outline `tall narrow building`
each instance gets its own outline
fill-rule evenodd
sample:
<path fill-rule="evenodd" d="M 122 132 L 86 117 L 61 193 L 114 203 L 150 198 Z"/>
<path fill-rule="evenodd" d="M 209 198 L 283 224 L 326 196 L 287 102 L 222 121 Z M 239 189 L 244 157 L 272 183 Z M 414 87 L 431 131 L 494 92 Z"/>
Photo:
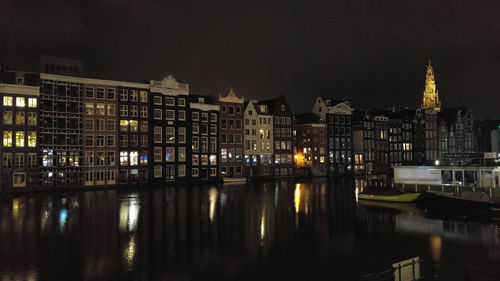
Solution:
<path fill-rule="evenodd" d="M 220 106 L 220 117 L 219 121 L 220 133 L 220 159 L 221 173 L 222 177 L 241 178 L 244 176 L 243 171 L 243 162 L 242 158 L 243 152 L 243 135 L 244 105 L 244 97 L 238 98 L 231 87 L 229 93 L 225 96 L 219 95 L 218 102 Z"/>
<path fill-rule="evenodd" d="M 441 103 L 439 99 L 438 92 L 436 88 L 436 85 L 433 71 L 430 60 L 427 68 L 425 88 L 423 94 L 423 101 L 421 107 L 422 110 L 428 109 L 432 109 L 437 111 L 439 112 L 441 108 Z"/>

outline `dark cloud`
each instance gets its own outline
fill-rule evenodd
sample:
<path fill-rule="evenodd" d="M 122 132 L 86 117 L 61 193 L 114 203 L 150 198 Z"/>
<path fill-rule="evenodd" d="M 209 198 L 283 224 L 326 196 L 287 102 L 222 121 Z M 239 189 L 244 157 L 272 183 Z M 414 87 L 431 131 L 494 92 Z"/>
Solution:
<path fill-rule="evenodd" d="M 425 75 L 425 65 L 430 58 L 435 68 L 438 89 L 444 106 L 470 105 L 479 117 L 500 117 L 493 105 L 499 103 L 500 83 L 497 78 L 500 68 L 499 50 L 500 44 L 500 5 L 494 1 L 415 1 L 411 0 L 391 1 L 371 0 L 343 1 L 181 1 L 89 0 L 85 1 L 3 1 L 0 11 L 1 55 L 8 64 L 15 67 L 28 68 L 38 54 L 50 54 L 84 59 L 88 76 L 138 81 L 157 79 L 169 73 L 191 84 L 192 92 L 218 94 L 233 86 L 237 93 L 249 98 L 266 98 L 284 93 L 296 112 L 308 111 L 315 95 L 348 98 L 354 106 L 386 106 L 391 105 L 417 107 L 421 100 Z"/>

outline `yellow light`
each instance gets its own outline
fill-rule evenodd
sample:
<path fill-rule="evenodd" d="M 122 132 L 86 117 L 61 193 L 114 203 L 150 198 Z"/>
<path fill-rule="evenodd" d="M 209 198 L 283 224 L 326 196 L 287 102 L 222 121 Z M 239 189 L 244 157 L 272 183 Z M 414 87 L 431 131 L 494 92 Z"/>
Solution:
<path fill-rule="evenodd" d="M 299 212 L 301 196 L 300 184 L 298 182 L 296 185 L 295 193 L 294 191 L 294 197 L 295 211 L 298 215 Z"/>
<path fill-rule="evenodd" d="M 265 244 L 264 243 L 265 231 L 266 233 L 265 224 L 266 214 L 266 210 L 265 205 L 262 211 L 261 218 L 260 233 L 261 245 Z"/>
<path fill-rule="evenodd" d="M 6 147 L 12 147 L 12 131 L 4 131 L 3 134 L 3 146 Z"/>
<path fill-rule="evenodd" d="M 296 153 L 295 158 L 296 159 L 300 158 L 299 157 Z"/>
<path fill-rule="evenodd" d="M 24 131 L 16 131 L 15 133 L 16 143 L 16 147 L 24 147 L 25 138 L 24 137 Z"/>
<path fill-rule="evenodd" d="M 36 132 L 29 132 L 28 135 L 28 147 L 36 147 L 36 138 L 37 140 Z"/>
<path fill-rule="evenodd" d="M 216 207 L 217 197 L 218 193 L 216 188 L 214 187 L 212 187 L 209 191 L 209 218 L 211 223 L 213 223 L 215 217 L 215 213 Z"/>
<path fill-rule="evenodd" d="M 441 257 L 442 245 L 442 240 L 440 236 L 434 235 L 430 237 L 430 242 L 432 257 L 435 261 L 440 261 Z"/>

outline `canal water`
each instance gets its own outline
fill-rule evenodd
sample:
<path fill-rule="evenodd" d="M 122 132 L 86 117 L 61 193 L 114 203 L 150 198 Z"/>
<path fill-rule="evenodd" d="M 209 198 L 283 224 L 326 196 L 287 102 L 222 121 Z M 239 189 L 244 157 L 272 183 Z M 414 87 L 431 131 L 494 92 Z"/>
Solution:
<path fill-rule="evenodd" d="M 289 181 L 222 186 L 197 186 L 142 190 L 131 189 L 2 195 L 0 199 L 0 280 L 355 280 L 364 274 L 386 270 L 395 262 L 418 256 L 425 260 L 460 267 L 434 266 L 433 273 L 440 276 L 440 280 L 466 280 L 463 267 L 475 270 L 470 280 L 496 280 L 490 274 L 500 275 L 500 228 L 495 221 L 470 221 L 459 216 L 437 217 L 415 205 L 374 203 L 358 201 L 352 181 L 317 179 L 311 182 L 298 183 Z"/>

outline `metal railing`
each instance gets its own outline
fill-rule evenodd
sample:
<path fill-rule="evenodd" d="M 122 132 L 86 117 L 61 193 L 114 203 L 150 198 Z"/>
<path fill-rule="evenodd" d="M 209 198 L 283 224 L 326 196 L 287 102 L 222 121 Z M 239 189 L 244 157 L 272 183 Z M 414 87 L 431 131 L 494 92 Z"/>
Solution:
<path fill-rule="evenodd" d="M 480 281 L 495 281 L 500 280 L 500 274 L 496 274 L 476 269 L 439 262 L 427 260 L 416 259 L 403 264 L 401 263 L 395 267 L 380 272 L 365 274 L 354 280 L 361 281 L 402 281 L 431 280 L 435 281 L 440 280 L 469 281 L 469 280 Z M 403 272 L 408 267 L 412 267 L 412 274 L 408 275 L 409 274 L 404 275 Z"/>

